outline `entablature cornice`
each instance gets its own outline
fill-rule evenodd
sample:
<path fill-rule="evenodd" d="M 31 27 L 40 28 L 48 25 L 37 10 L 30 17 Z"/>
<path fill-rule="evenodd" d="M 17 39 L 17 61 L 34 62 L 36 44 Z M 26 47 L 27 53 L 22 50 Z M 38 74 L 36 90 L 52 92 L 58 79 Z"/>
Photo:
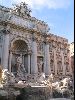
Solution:
<path fill-rule="evenodd" d="M 44 42 L 45 44 L 49 44 L 51 42 L 50 38 L 48 34 L 44 34 L 43 36 L 44 38 Z"/>
<path fill-rule="evenodd" d="M 32 29 L 25 26 L 25 27 L 17 25 L 14 24 L 6 21 L 2 21 L 1 23 L 0 21 L 0 24 L 5 25 L 3 24 L 8 24 L 10 26 L 10 30 L 12 28 L 17 30 L 21 30 L 25 32 L 32 33 L 30 34 L 34 33 L 42 35 L 47 33 L 43 33 L 35 28 L 32 28 Z"/>
<path fill-rule="evenodd" d="M 5 29 L 0 30 L 0 33 L 5 34 L 9 34 L 10 32 L 10 30 L 3 28 Z"/>
<path fill-rule="evenodd" d="M 2 23 L 6 23 L 10 24 L 10 26 L 14 25 L 12 26 L 17 27 L 20 29 L 21 28 L 23 30 L 33 31 L 37 33 L 38 33 L 42 34 L 40 33 L 45 34 L 47 31 L 48 33 L 49 28 L 47 24 L 46 24 L 42 21 L 36 20 L 36 19 L 32 17 L 28 18 L 23 18 L 19 16 L 15 15 L 11 13 L 6 14 L 4 15 L 5 17 L 4 18 L 0 18 L 0 22 Z"/>

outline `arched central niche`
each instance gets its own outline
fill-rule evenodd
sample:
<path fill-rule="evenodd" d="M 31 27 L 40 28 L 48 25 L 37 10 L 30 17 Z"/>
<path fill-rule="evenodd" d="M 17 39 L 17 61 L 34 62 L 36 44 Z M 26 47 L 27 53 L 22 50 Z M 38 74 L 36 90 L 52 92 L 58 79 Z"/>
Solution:
<path fill-rule="evenodd" d="M 13 51 L 20 53 L 24 53 L 27 52 L 28 48 L 28 46 L 26 42 L 22 40 L 17 40 L 13 43 L 12 50 Z"/>
<path fill-rule="evenodd" d="M 17 63 L 17 59 L 21 54 L 22 56 L 22 63 L 24 66 L 26 70 L 27 73 L 28 71 L 28 44 L 23 40 L 18 39 L 20 40 L 15 40 L 12 45 L 11 50 L 12 48 L 12 53 L 11 66 L 11 70 L 14 74 L 15 76 L 17 73 L 17 66 L 18 68 Z"/>

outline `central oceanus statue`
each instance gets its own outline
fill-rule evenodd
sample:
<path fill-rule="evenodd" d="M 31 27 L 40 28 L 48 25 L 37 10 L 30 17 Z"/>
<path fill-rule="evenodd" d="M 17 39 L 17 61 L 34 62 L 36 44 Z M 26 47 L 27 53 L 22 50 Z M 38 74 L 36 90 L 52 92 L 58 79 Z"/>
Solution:
<path fill-rule="evenodd" d="M 18 65 L 17 73 L 16 77 L 20 80 L 25 80 L 26 79 L 25 74 L 26 76 L 26 71 L 23 63 L 22 62 L 22 53 L 17 59 L 17 67 Z"/>

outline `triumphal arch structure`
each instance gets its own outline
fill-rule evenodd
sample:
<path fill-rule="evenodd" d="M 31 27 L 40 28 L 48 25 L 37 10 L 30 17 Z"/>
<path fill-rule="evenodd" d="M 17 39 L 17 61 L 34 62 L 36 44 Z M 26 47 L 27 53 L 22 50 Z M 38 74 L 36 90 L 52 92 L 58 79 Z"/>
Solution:
<path fill-rule="evenodd" d="M 49 33 L 49 29 L 50 30 L 47 24 L 43 21 L 39 20 L 34 17 L 33 17 L 30 15 L 31 11 L 24 2 L 19 5 L 15 5 L 15 6 L 13 9 L 0 6 L 0 63 L 2 67 L 7 69 L 15 74 L 16 74 L 17 69 L 18 65 L 18 61 L 22 63 L 23 67 L 24 68 L 25 68 L 26 73 L 33 74 L 37 74 L 43 72 L 47 75 L 49 75 L 52 73 L 56 76 L 60 76 L 71 75 L 71 68 L 69 58 L 69 48 L 68 40 L 62 37 L 57 36 L 53 34 Z"/>

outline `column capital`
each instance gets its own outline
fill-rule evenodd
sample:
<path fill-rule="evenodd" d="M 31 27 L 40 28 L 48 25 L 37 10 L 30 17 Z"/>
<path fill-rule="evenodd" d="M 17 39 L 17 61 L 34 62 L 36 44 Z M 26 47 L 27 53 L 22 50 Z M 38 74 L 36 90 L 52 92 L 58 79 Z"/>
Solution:
<path fill-rule="evenodd" d="M 46 44 L 49 44 L 50 40 L 50 37 L 46 34 L 43 35 L 44 39 L 44 43 Z"/>
<path fill-rule="evenodd" d="M 36 34 L 37 33 L 32 33 L 32 41 L 37 41 L 38 40 Z"/>
<path fill-rule="evenodd" d="M 4 27 L 1 31 L 5 34 L 9 34 L 10 32 L 10 26 L 8 25 L 4 25 Z"/>
<path fill-rule="evenodd" d="M 31 55 L 32 54 L 32 50 L 28 50 L 28 55 Z"/>
<path fill-rule="evenodd" d="M 49 43 L 48 39 L 45 39 L 44 42 L 46 45 L 49 45 Z"/>
<path fill-rule="evenodd" d="M 3 32 L 1 33 L 8 34 L 11 32 L 9 30 L 5 29 L 1 30 Z"/>

